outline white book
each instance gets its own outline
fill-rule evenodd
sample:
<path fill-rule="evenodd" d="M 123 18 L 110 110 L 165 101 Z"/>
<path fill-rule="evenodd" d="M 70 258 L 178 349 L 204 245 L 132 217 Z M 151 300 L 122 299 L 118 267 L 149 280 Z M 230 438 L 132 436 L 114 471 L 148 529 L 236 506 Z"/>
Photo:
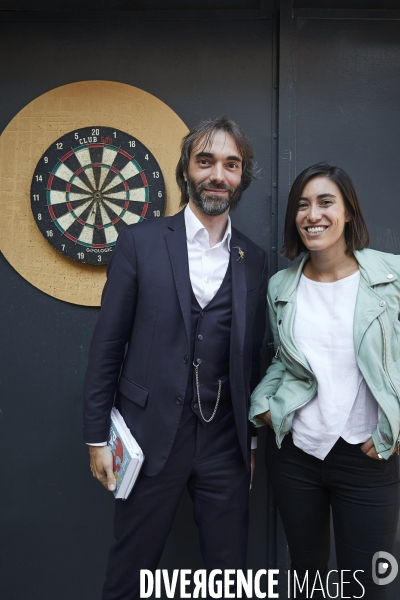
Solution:
<path fill-rule="evenodd" d="M 126 500 L 137 478 L 144 459 L 143 452 L 132 435 L 123 418 L 117 409 L 113 409 L 116 423 L 119 428 L 120 433 L 122 437 L 122 440 L 131 456 L 133 459 L 131 464 L 131 468 L 123 478 L 120 489 L 120 496 L 116 496 Z"/>
<path fill-rule="evenodd" d="M 126 499 L 131 491 L 136 480 L 144 460 L 143 452 L 132 435 L 123 418 L 117 409 L 113 408 L 111 412 L 111 421 L 108 444 L 113 455 L 113 469 L 116 480 L 116 488 L 113 493 L 116 499 Z"/>

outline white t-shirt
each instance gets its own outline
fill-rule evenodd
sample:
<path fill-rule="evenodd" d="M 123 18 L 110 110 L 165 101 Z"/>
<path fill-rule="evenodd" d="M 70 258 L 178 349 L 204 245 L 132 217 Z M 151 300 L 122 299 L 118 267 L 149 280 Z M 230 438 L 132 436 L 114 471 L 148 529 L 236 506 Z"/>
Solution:
<path fill-rule="evenodd" d="M 353 334 L 354 313 L 360 277 L 360 271 L 352 275 L 337 281 L 329 283 L 312 281 L 302 274 L 297 289 L 297 305 L 293 328 L 293 337 L 298 348 L 306 357 L 317 380 L 317 392 L 311 401 L 303 407 L 297 410 L 293 420 L 292 431 L 294 444 L 304 451 L 323 460 L 340 437 L 352 444 L 361 443 L 369 439 L 377 425 L 379 416 L 378 405 L 367 386 L 357 365 L 354 347 Z"/>

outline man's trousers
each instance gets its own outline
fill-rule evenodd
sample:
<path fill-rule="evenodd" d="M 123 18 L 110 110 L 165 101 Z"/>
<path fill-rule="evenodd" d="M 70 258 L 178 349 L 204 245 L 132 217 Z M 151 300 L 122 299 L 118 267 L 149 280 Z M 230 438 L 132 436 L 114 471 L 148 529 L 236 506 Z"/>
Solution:
<path fill-rule="evenodd" d="M 196 415 L 192 416 L 178 431 L 166 464 L 159 474 L 151 478 L 141 473 L 127 501 L 116 500 L 114 531 L 116 541 L 110 552 L 102 600 L 136 600 L 140 598 L 140 568 L 154 571 L 157 567 L 181 497 L 186 485 L 193 501 L 195 521 L 199 530 L 201 552 L 207 569 L 245 569 L 245 564 L 248 528 L 248 511 L 249 475 L 238 442 L 232 408 L 228 406 L 219 406 L 214 420 L 205 427 Z"/>

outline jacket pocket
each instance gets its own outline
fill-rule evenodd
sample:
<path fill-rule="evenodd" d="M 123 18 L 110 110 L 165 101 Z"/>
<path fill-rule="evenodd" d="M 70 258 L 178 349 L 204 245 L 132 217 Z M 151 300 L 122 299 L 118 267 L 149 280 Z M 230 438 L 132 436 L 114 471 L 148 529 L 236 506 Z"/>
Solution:
<path fill-rule="evenodd" d="M 148 390 L 140 385 L 133 382 L 128 379 L 123 375 L 121 375 L 118 386 L 118 390 L 124 397 L 138 405 L 144 407 L 146 404 L 148 396 Z"/>
<path fill-rule="evenodd" d="M 258 298 L 258 296 L 259 288 L 255 288 L 247 293 L 247 304 L 251 303 L 252 302 Z"/>

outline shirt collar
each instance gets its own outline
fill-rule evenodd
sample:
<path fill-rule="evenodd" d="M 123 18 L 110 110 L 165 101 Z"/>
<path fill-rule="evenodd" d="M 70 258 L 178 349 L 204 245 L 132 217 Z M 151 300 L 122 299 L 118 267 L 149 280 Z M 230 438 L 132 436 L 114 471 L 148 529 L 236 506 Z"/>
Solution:
<path fill-rule="evenodd" d="M 208 233 L 204 226 L 191 209 L 188 203 L 184 210 L 184 214 L 187 242 L 192 243 L 195 237 L 200 233 L 206 232 L 208 237 Z M 232 233 L 231 220 L 228 214 L 228 219 L 226 229 L 223 237 L 220 243 L 221 245 L 227 240 L 228 249 L 230 250 L 230 242 Z"/>

